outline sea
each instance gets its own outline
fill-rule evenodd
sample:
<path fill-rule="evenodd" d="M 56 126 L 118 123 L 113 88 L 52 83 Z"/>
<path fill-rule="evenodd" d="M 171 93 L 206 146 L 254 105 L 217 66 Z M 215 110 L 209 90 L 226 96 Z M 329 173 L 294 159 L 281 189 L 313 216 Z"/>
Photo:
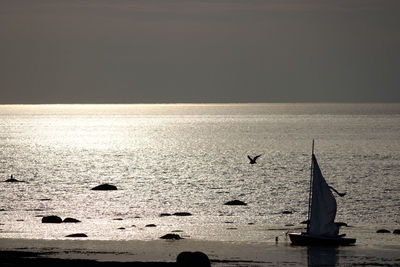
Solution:
<path fill-rule="evenodd" d="M 400 228 L 400 103 L 256 103 L 252 104 L 144 104 L 0 105 L 0 180 L 4 181 L 13 176 L 19 183 L 0 182 L 0 238 L 51 239 L 67 239 L 68 234 L 85 233 L 91 240 L 154 240 L 167 233 L 174 233 L 190 239 L 244 242 L 289 242 L 286 233 L 303 231 L 305 226 L 302 222 L 307 221 L 312 145 L 313 139 L 315 143 L 314 152 L 326 181 L 339 192 L 346 192 L 345 198 L 336 195 L 337 207 L 336 221 L 347 223 L 340 231 L 358 239 L 356 244 L 400 245 L 400 235 L 375 233 L 379 228 L 393 231 Z M 43 224 L 42 217 L 51 215 L 79 219 L 81 223 Z M 93 191 L 93 187 L 105 183 L 114 185 L 119 189 L 114 191 Z M 230 206 L 224 203 L 238 199 L 248 205 Z M 249 164 L 248 156 L 253 157 L 261 154 L 256 164 Z M 173 215 L 180 212 L 190 213 L 185 216 Z"/>

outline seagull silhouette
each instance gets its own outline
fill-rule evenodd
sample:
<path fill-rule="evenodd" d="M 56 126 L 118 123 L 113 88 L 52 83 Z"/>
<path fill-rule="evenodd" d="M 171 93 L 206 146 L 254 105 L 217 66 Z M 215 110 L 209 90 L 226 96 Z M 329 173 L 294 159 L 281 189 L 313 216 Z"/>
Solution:
<path fill-rule="evenodd" d="M 256 160 L 263 154 L 259 154 L 261 155 L 258 155 L 253 158 L 252 159 L 249 155 L 247 156 L 250 161 L 250 164 L 256 164 Z"/>

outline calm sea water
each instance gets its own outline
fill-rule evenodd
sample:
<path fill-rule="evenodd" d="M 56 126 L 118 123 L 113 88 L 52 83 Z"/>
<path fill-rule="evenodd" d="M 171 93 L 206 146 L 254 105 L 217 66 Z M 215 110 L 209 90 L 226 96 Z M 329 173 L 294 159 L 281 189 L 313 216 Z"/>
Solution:
<path fill-rule="evenodd" d="M 0 175 L 4 181 L 11 175 L 27 183 L 0 183 L 0 237 L 15 238 L 63 239 L 67 234 L 84 232 L 92 239 L 118 240 L 131 239 L 156 239 L 164 234 L 178 230 L 180 235 L 195 239 L 267 242 L 303 226 L 300 222 L 307 219 L 308 190 L 312 138 L 316 143 L 315 153 L 326 180 L 339 191 L 348 192 L 345 198 L 337 198 L 338 206 L 337 221 L 347 222 L 351 227 L 341 229 L 347 234 L 358 238 L 357 243 L 382 242 L 390 244 L 400 244 L 399 238 L 394 235 L 379 236 L 375 234 L 377 228 L 400 229 L 400 104 L 203 104 L 179 104 L 171 105 L 0 105 Z M 41 217 L 45 215 L 57 215 L 63 218 L 72 217 L 83 221 L 77 224 L 41 224 Z M 104 182 L 118 186 L 118 191 L 93 191 L 89 189 Z M 160 213 L 191 212 L 191 217 L 160 217 Z M 235 199 L 245 201 L 248 206 L 227 206 L 222 204 Z M 250 166 L 247 155 L 263 154 L 257 163 Z M 156 227 L 145 227 L 154 223 Z"/>

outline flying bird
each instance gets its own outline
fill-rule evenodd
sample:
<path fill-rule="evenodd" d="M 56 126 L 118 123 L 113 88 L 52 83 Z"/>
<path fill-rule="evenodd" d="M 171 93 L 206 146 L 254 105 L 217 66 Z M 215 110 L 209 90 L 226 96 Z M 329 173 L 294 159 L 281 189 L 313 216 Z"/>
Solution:
<path fill-rule="evenodd" d="M 253 158 L 252 159 L 249 155 L 247 156 L 250 161 L 250 164 L 256 164 L 256 160 L 263 154 L 259 154 L 261 155 L 258 155 Z"/>

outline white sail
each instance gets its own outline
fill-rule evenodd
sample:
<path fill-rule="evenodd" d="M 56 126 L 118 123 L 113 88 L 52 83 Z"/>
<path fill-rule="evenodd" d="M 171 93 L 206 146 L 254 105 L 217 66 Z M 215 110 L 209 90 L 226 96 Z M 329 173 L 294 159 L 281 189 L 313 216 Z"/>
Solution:
<path fill-rule="evenodd" d="M 323 176 L 319 167 L 316 159 L 314 155 L 312 155 L 313 173 L 312 192 L 311 213 L 309 230 L 309 234 L 319 236 L 337 236 L 339 231 L 338 227 L 334 223 L 335 218 L 337 209 L 336 201 L 330 189 Z"/>

